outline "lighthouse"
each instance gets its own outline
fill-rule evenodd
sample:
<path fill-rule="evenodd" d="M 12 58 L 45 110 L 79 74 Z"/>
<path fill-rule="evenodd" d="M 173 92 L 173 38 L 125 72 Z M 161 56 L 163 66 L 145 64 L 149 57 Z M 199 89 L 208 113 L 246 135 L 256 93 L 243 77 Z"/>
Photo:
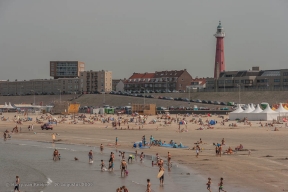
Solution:
<path fill-rule="evenodd" d="M 218 24 L 216 34 L 213 35 L 217 38 L 216 47 L 215 62 L 214 73 L 214 77 L 215 79 L 219 78 L 220 73 L 224 71 L 225 71 L 225 67 L 224 50 L 224 40 L 225 34 L 224 29 L 221 24 L 221 21 L 219 21 L 219 26 Z"/>

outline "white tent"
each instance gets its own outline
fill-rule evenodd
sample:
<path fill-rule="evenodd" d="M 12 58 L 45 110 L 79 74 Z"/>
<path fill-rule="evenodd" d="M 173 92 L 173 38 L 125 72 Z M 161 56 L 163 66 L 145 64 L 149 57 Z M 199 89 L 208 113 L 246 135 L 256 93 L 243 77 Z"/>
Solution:
<path fill-rule="evenodd" d="M 259 120 L 259 116 L 258 118 L 259 115 L 257 115 L 263 111 L 259 105 L 259 103 L 256 107 L 256 109 L 251 112 L 248 118 L 248 120 Z"/>
<path fill-rule="evenodd" d="M 258 118 L 254 120 L 260 120 L 269 121 L 275 119 L 277 119 L 278 113 L 272 110 L 268 104 L 266 108 L 266 110 L 265 108 L 262 112 L 258 113 L 257 117 Z"/>
<path fill-rule="evenodd" d="M 248 104 L 246 109 L 242 112 L 240 114 L 240 119 L 242 119 L 246 117 L 249 119 L 247 120 L 251 120 L 249 118 L 249 114 L 254 110 L 249 106 L 251 105 Z"/>
<path fill-rule="evenodd" d="M 288 110 L 287 110 L 283 107 L 282 103 L 280 103 L 278 109 L 275 110 L 275 112 L 277 112 L 279 116 L 284 116 L 288 115 Z"/>
<path fill-rule="evenodd" d="M 255 110 L 255 108 L 253 103 L 251 103 L 250 106 L 252 110 Z"/>
<path fill-rule="evenodd" d="M 250 113 L 259 113 L 263 111 L 260 106 L 259 104 L 258 104 L 255 109 L 255 110 Z"/>
<path fill-rule="evenodd" d="M 9 101 L 9 105 L 6 107 L 9 109 L 13 109 L 14 108 Z"/>
<path fill-rule="evenodd" d="M 229 119 L 232 120 L 240 119 L 239 116 L 240 113 L 244 111 L 241 107 L 239 103 L 237 106 L 237 109 L 232 112 L 229 113 Z"/>

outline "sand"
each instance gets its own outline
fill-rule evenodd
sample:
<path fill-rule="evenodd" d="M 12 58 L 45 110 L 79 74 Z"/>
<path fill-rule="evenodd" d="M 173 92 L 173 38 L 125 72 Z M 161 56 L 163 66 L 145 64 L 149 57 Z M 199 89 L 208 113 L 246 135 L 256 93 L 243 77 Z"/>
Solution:
<path fill-rule="evenodd" d="M 228 125 L 235 122 L 227 122 L 224 126 L 219 123 L 221 119 L 215 115 L 211 117 L 202 117 L 203 120 L 209 119 L 214 119 L 219 122 L 213 127 L 215 129 L 195 130 L 201 126 L 187 122 L 188 132 L 179 133 L 177 123 L 163 127 L 163 120 L 154 124 L 146 124 L 139 131 L 139 126 L 134 123 L 129 123 L 129 128 L 134 130 L 127 130 L 127 125 L 122 124 L 121 127 L 126 130 L 115 129 L 108 123 L 95 122 L 94 124 L 84 124 L 80 122 L 77 124 L 68 124 L 69 120 L 62 124 L 54 125 L 54 130 L 40 130 L 40 124 L 34 123 L 34 131 L 29 131 L 27 127 L 33 122 L 25 122 L 21 125 L 22 129 L 21 133 L 12 134 L 12 139 L 16 139 L 40 141 L 47 141 L 51 142 L 52 138 L 51 133 L 57 133 L 56 139 L 60 143 L 68 143 L 85 144 L 97 146 L 104 145 L 104 150 L 107 148 L 114 148 L 115 138 L 118 137 L 118 142 L 120 145 L 116 147 L 121 150 L 128 150 L 133 151 L 132 146 L 135 141 L 141 141 L 142 135 L 146 136 L 148 142 L 151 134 L 156 139 L 168 142 L 172 139 L 178 143 L 181 142 L 186 146 L 193 147 L 195 142 L 201 138 L 204 144 L 200 145 L 202 151 L 197 159 L 195 150 L 166 148 L 162 147 L 151 147 L 150 149 L 140 150 L 147 154 L 155 155 L 157 152 L 161 157 L 166 157 L 169 150 L 172 156 L 172 161 L 189 167 L 197 171 L 206 178 L 211 177 L 213 185 L 217 185 L 220 177 L 224 178 L 225 189 L 250 188 L 246 191 L 279 191 L 288 190 L 288 167 L 287 142 L 288 130 L 284 124 L 274 124 L 278 127 L 279 131 L 271 131 L 275 128 L 269 127 L 260 127 L 259 122 L 252 122 L 252 126 L 237 123 L 238 127 L 229 127 Z M 222 148 L 224 152 L 230 145 L 233 149 L 240 144 L 244 145 L 244 149 L 251 150 L 251 155 L 248 157 L 248 151 L 240 151 L 231 155 L 223 155 L 220 157 L 215 155 L 215 147 L 213 143 L 221 143 L 222 138 L 225 138 L 226 145 Z M 16 124 L 12 120 L 15 113 L 4 113 L 3 117 L 9 117 L 10 121 L 0 121 L 1 126 L 0 131 L 2 132 L 7 129 L 11 131 Z M 149 116 L 147 123 L 152 119 L 157 118 L 154 116 Z M 36 115 L 28 115 L 35 121 Z M 185 118 L 189 120 L 192 119 L 191 115 Z M 205 182 L 202 187 L 205 189 Z M 181 129 L 186 127 L 181 125 Z M 122 118 L 128 118 L 126 115 Z M 170 116 L 175 117 L 175 115 Z"/>

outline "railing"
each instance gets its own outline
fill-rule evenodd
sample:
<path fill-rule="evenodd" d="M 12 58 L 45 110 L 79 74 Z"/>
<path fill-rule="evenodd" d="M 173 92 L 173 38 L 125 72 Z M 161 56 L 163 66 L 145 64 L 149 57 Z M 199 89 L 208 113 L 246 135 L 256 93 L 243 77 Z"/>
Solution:
<path fill-rule="evenodd" d="M 240 90 L 241 92 L 248 91 L 248 92 L 255 91 L 288 91 L 288 87 L 271 87 L 267 86 L 269 87 L 241 87 Z M 239 91 L 239 87 L 231 88 L 227 88 L 227 86 L 224 90 L 224 88 L 212 88 L 198 89 L 197 92 L 237 92 Z"/>

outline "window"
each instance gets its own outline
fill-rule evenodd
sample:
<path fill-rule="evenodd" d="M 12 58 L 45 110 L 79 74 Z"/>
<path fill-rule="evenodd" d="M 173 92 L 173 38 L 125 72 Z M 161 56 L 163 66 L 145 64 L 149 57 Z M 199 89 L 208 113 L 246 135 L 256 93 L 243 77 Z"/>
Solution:
<path fill-rule="evenodd" d="M 283 72 L 283 76 L 288 76 L 288 72 Z"/>
<path fill-rule="evenodd" d="M 288 79 L 283 79 L 283 82 L 288 82 Z"/>
<path fill-rule="evenodd" d="M 239 80 L 234 80 L 235 83 L 239 83 Z"/>
<path fill-rule="evenodd" d="M 280 82 L 280 79 L 274 79 L 274 82 Z"/>

